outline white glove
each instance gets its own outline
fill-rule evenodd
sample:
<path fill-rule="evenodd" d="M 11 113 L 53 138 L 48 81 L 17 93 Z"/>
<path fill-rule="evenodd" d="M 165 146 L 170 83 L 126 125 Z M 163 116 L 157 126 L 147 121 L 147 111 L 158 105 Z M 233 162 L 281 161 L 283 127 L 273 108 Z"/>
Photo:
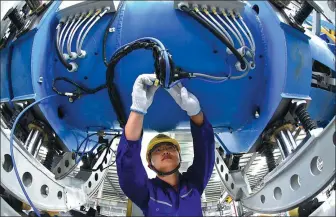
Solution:
<path fill-rule="evenodd" d="M 139 76 L 138 76 L 133 86 L 132 97 L 132 103 L 131 110 L 141 114 L 146 114 L 149 107 L 152 104 L 154 95 L 156 91 L 159 87 L 154 86 L 154 82 L 156 78 L 157 77 L 153 74 L 143 74 Z"/>
<path fill-rule="evenodd" d="M 189 116 L 193 116 L 198 114 L 201 110 L 199 101 L 198 100 L 192 93 L 188 92 L 186 88 L 181 85 L 183 84 L 178 83 L 178 84 L 171 88 L 167 90 L 172 97 L 173 97 L 176 102 L 181 108 L 182 109 L 186 111 Z"/>

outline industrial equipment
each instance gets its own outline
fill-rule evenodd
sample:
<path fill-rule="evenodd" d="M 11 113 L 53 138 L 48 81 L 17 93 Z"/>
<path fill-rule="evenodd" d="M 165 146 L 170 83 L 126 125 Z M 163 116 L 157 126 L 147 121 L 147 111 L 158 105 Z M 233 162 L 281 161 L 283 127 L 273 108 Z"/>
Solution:
<path fill-rule="evenodd" d="M 173 130 L 182 131 L 189 128 L 188 118 L 172 100 L 166 90 L 181 82 L 200 100 L 204 112 L 214 128 L 216 140 L 220 143 L 220 148 L 216 150 L 216 168 L 231 200 L 239 201 L 247 209 L 262 213 L 278 213 L 292 209 L 313 198 L 335 179 L 335 128 L 336 100 L 335 34 L 321 18 L 323 11 L 314 1 L 123 1 L 116 7 L 114 1 L 31 1 L 27 0 L 10 9 L 1 21 L 0 49 L 1 61 L 1 185 L 6 193 L 18 203 L 28 204 L 38 216 L 43 212 L 56 213 L 79 209 L 99 188 L 106 176 L 106 168 L 114 164 L 116 155 L 113 145 L 122 132 L 130 111 L 132 86 L 136 77 L 143 73 L 155 73 L 157 78 L 156 84 L 161 86 L 145 119 L 144 130 L 161 132 Z M 267 165 L 267 170 L 259 171 L 253 163 L 258 160 Z M 255 180 L 258 185 L 252 185 L 248 182 L 259 172 L 264 175 Z M 297 143 L 296 138 L 303 130 L 306 136 L 301 143 Z"/>

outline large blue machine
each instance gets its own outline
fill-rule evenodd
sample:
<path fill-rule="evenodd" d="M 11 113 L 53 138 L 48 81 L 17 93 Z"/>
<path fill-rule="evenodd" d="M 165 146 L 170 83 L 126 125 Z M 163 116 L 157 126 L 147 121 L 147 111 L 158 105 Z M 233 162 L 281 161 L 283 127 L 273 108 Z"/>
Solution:
<path fill-rule="evenodd" d="M 25 24 L 24 19 L 11 10 L 3 21 L 9 29 L 2 29 L 3 35 L 1 47 L 1 103 L 14 117 L 4 115 L 9 126 L 16 118 L 15 114 L 21 111 L 26 105 L 50 95 L 57 95 L 45 100 L 35 107 L 33 120 L 38 117 L 48 125 L 63 150 L 73 150 L 91 133 L 99 131 L 114 132 L 122 131 L 122 119 L 126 120 L 130 111 L 132 86 L 137 76 L 143 73 L 156 73 L 160 87 L 156 94 L 153 103 L 145 117 L 144 130 L 164 132 L 174 130 L 184 130 L 189 128 L 189 118 L 176 104 L 165 90 L 179 81 L 199 99 L 203 111 L 215 129 L 217 139 L 221 142 L 226 154 L 239 154 L 257 150 L 274 128 L 280 128 L 291 122 L 294 127 L 302 125 L 296 118 L 287 118 L 292 110 L 293 101 L 305 101 L 305 107 L 316 127 L 326 127 L 336 114 L 335 97 L 335 79 L 336 75 L 334 42 L 329 41 L 330 45 L 319 35 L 306 30 L 304 20 L 315 7 L 309 4 L 299 10 L 298 14 L 289 14 L 285 11 L 289 3 L 282 3 L 278 1 L 214 1 L 210 2 L 192 1 L 184 2 L 174 1 L 125 1 L 116 8 L 112 2 L 75 3 L 69 6 L 58 0 L 45 5 L 43 11 L 34 13 L 29 12 L 23 17 L 30 22 Z M 142 38 L 142 43 L 147 43 L 148 49 L 133 49 L 134 44 L 127 44 Z M 132 47 L 123 57 L 114 62 L 119 52 L 127 50 L 127 46 Z M 113 64 L 113 79 L 107 79 Z M 19 123 L 26 130 L 29 121 Z M 95 145 L 95 141 L 88 141 L 88 149 Z M 15 10 L 26 11 L 25 6 L 21 6 Z M 106 53 L 106 61 L 109 65 L 104 64 L 104 48 Z M 111 103 L 111 95 L 119 99 Z M 26 139 L 30 136 L 23 133 L 22 137 Z M 305 120 L 298 114 L 301 123 Z M 162 50 L 153 52 L 158 46 Z M 165 59 L 165 55 L 169 56 L 169 62 Z M 239 56 L 245 60 L 239 62 Z M 78 51 L 78 43 L 82 44 Z M 240 79 L 232 79 L 241 75 Z M 91 91 L 100 86 L 99 90 Z"/>
<path fill-rule="evenodd" d="M 291 98 L 310 100 L 309 111 L 320 124 L 329 122 L 335 112 L 334 92 L 311 87 L 313 63 L 318 62 L 334 72 L 335 56 L 325 43 L 317 36 L 309 36 L 281 21 L 270 4 L 266 2 L 249 2 L 241 13 L 255 40 L 255 69 L 251 69 L 247 76 L 239 80 L 231 80 L 219 83 L 213 83 L 195 79 L 182 81 L 185 86 L 199 98 L 203 110 L 214 127 L 221 135 L 227 146 L 234 152 L 244 152 L 248 151 L 273 117 L 281 103 Z M 1 102 L 14 102 L 23 100 L 38 99 L 53 93 L 52 86 L 53 79 L 60 76 L 68 78 L 82 85 L 91 88 L 104 84 L 106 68 L 102 60 L 102 44 L 104 32 L 113 13 L 107 14 L 93 26 L 83 43 L 83 48 L 87 53 L 85 58 L 73 60 L 78 64 L 77 72 L 70 72 L 59 62 L 54 44 L 56 38 L 57 14 L 59 3 L 54 2 L 50 7 L 41 20 L 32 30 L 6 46 L 1 52 Z M 112 25 L 116 29 L 107 37 L 106 50 L 108 59 L 121 46 L 136 39 L 149 36 L 160 40 L 172 56 L 175 64 L 186 70 L 220 76 L 243 73 L 235 69 L 236 60 L 233 55 L 227 54 L 225 45 L 211 33 L 184 12 L 174 9 L 174 2 L 125 2 Z M 38 106 L 56 133 L 69 148 L 74 148 L 77 133 L 105 129 L 120 129 L 114 110 L 108 99 L 107 91 L 103 90 L 95 94 L 84 96 L 70 103 L 67 97 L 57 97 Z M 123 107 L 127 116 L 131 102 L 132 85 L 139 74 L 154 72 L 153 59 L 150 51 L 139 50 L 132 53 L 120 61 L 115 71 L 115 84 L 119 90 Z M 153 105 L 146 116 L 144 125 L 146 130 L 167 131 L 186 125 L 188 118 L 173 102 L 162 87 L 156 95 Z M 72 89 L 64 82 L 57 83 L 59 89 Z M 255 4 L 259 9 L 258 14 L 252 8 Z M 248 39 L 243 34 L 244 39 L 248 45 Z M 323 114 L 318 113 L 323 107 Z M 75 43 L 71 44 L 75 50 Z M 255 117 L 257 112 L 259 117 Z"/>

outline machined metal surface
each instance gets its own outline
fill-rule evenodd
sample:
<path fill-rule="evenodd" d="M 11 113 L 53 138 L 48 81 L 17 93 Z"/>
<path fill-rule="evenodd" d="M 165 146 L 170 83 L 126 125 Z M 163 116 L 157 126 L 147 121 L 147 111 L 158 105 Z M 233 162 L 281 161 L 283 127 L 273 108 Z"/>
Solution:
<path fill-rule="evenodd" d="M 66 152 L 62 157 L 62 158 L 58 164 L 53 168 L 52 172 L 54 173 L 55 177 L 55 179 L 61 179 L 65 177 L 77 166 L 76 164 L 76 160 L 75 153 L 71 152 Z"/>
<path fill-rule="evenodd" d="M 92 196 L 99 187 L 107 174 L 107 170 L 92 172 L 84 182 L 71 177 L 61 180 L 56 180 L 53 173 L 47 169 L 36 159 L 32 157 L 18 140 L 14 140 L 14 155 L 20 176 L 25 186 L 27 193 L 36 207 L 41 210 L 56 211 L 65 211 L 79 207 L 87 202 L 88 198 Z M 28 202 L 20 187 L 13 169 L 13 163 L 10 158 L 9 141 L 9 130 L 1 128 L 1 153 L 2 157 L 1 176 L 1 180 L 2 186 L 18 199 L 28 204 Z M 107 159 L 103 164 L 104 167 L 110 163 L 112 158 L 112 151 L 107 155 Z M 104 155 L 101 155 L 94 167 L 95 168 L 103 159 Z"/>
<path fill-rule="evenodd" d="M 312 133 L 311 137 L 295 151 L 291 158 L 283 162 L 265 179 L 263 188 L 254 194 L 241 200 L 244 206 L 254 211 L 268 213 L 277 213 L 288 210 L 297 206 L 308 199 L 313 197 L 319 193 L 322 189 L 334 179 L 335 173 L 335 146 L 332 141 L 332 137 L 335 130 L 335 117 L 321 134 Z"/>
<path fill-rule="evenodd" d="M 21 215 L 14 210 L 3 198 L 0 198 L 0 216 L 4 216 L 17 217 L 21 217 Z"/>

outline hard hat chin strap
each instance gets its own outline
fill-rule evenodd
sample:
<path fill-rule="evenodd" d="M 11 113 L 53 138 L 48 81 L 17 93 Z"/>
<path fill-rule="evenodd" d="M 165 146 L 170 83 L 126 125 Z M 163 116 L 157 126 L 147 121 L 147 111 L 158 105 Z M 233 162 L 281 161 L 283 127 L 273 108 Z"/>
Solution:
<path fill-rule="evenodd" d="M 152 170 L 158 174 L 156 175 L 163 176 L 167 176 L 173 174 L 178 171 L 181 165 L 181 157 L 179 153 L 179 163 L 176 168 L 168 172 L 162 172 L 158 170 L 154 167 L 152 163 L 149 165 Z"/>

